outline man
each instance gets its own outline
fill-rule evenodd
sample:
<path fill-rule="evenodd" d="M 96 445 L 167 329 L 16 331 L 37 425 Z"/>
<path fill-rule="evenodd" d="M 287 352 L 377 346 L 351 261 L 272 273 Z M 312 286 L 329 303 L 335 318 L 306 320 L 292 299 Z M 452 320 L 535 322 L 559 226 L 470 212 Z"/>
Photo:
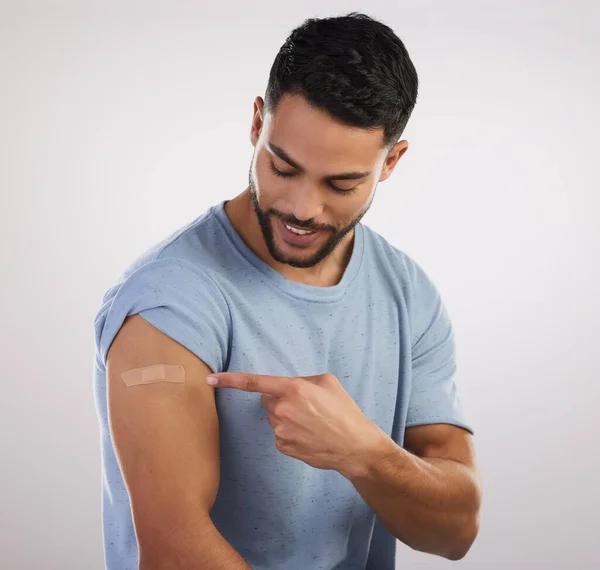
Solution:
<path fill-rule="evenodd" d="M 464 417 L 454 384 L 455 346 L 451 322 L 436 287 L 418 264 L 360 221 L 372 202 L 377 183 L 388 178 L 409 144 L 399 140 L 417 97 L 417 74 L 403 44 L 387 26 L 360 13 L 342 17 L 308 20 L 291 34 L 273 63 L 265 98 L 256 97 L 250 136 L 254 149 L 247 188 L 235 198 L 219 203 L 137 259 L 106 294 L 96 319 L 96 399 L 102 432 L 104 541 L 107 570 L 164 570 L 169 569 L 393 570 L 396 538 L 415 549 L 454 560 L 463 558 L 477 536 L 481 495 L 470 428 Z"/>

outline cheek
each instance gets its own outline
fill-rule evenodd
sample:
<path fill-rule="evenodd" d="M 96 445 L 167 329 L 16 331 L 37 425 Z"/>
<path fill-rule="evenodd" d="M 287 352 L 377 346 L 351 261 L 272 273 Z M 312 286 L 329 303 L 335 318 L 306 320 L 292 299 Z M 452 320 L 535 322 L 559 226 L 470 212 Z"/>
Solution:
<path fill-rule="evenodd" d="M 340 197 L 337 210 L 339 220 L 343 220 L 345 226 L 349 225 L 354 220 L 363 213 L 364 203 L 360 195 L 360 190 L 355 195 Z"/>
<path fill-rule="evenodd" d="M 262 200 L 270 202 L 275 198 L 282 193 L 286 186 L 288 181 L 282 178 L 278 178 L 271 172 L 267 160 L 259 160 L 255 166 L 252 174 L 253 176 L 253 183 L 256 194 Z"/>

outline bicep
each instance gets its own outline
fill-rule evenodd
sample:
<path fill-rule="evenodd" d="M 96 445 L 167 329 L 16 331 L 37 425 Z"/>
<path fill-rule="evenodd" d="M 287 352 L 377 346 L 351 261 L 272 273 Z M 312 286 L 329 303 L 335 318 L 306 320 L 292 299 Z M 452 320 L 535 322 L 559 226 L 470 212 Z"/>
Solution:
<path fill-rule="evenodd" d="M 415 426 L 406 428 L 404 439 L 404 447 L 413 454 L 423 458 L 431 458 L 450 459 L 463 464 L 473 469 L 476 467 L 475 449 L 472 434 L 465 429 L 452 424 L 439 423 Z"/>
<path fill-rule="evenodd" d="M 209 514 L 216 497 L 219 481 L 219 430 L 213 387 L 206 384 L 205 378 L 212 371 L 202 360 L 136 314 L 126 319 L 111 345 L 107 357 L 107 372 L 109 423 L 115 450 L 130 498 L 136 533 L 141 547 L 178 540 L 180 535 L 188 536 L 200 531 L 210 520 Z M 156 364 L 176 364 L 184 367 L 186 380 L 182 383 L 160 382 L 127 386 L 120 375 L 125 371 Z"/>

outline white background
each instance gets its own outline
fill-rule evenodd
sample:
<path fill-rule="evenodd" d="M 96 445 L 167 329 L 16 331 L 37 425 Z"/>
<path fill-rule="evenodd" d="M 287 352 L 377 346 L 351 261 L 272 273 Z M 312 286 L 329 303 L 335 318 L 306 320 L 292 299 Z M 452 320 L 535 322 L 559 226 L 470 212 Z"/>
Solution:
<path fill-rule="evenodd" d="M 420 77 L 419 99 L 405 134 L 409 147 L 390 179 L 380 184 L 374 203 L 363 221 L 421 264 L 440 290 L 456 329 L 459 393 L 475 435 L 485 492 L 480 536 L 459 567 L 472 570 L 532 568 L 582 570 L 600 567 L 598 544 L 600 500 L 597 451 L 600 395 L 598 263 L 600 259 L 598 178 L 600 11 L 598 2 L 517 0 L 489 1 L 250 2 L 209 4 L 201 2 L 60 2 L 0 1 L 0 168 L 1 256 L 0 335 L 2 356 L 0 514 L 0 567 L 12 570 L 100 570 L 103 566 L 100 508 L 100 449 L 92 386 L 93 320 L 104 292 L 136 256 L 211 206 L 246 189 L 253 148 L 249 139 L 254 96 L 263 95 L 272 61 L 290 31 L 305 19 L 361 10 L 391 26 L 405 43 Z M 435 569 L 457 564 L 398 545 L 397 566 L 402 569 Z"/>

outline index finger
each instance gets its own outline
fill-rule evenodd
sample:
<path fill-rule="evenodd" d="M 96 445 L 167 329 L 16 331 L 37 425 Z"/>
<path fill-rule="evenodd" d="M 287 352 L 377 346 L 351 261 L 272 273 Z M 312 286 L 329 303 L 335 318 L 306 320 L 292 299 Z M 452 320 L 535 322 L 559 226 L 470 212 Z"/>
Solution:
<path fill-rule="evenodd" d="M 250 373 L 225 372 L 211 374 L 206 378 L 216 378 L 218 381 L 216 387 L 233 388 L 249 392 L 257 392 L 269 394 L 278 397 L 282 397 L 287 394 L 291 385 L 292 378 L 257 374 Z"/>

